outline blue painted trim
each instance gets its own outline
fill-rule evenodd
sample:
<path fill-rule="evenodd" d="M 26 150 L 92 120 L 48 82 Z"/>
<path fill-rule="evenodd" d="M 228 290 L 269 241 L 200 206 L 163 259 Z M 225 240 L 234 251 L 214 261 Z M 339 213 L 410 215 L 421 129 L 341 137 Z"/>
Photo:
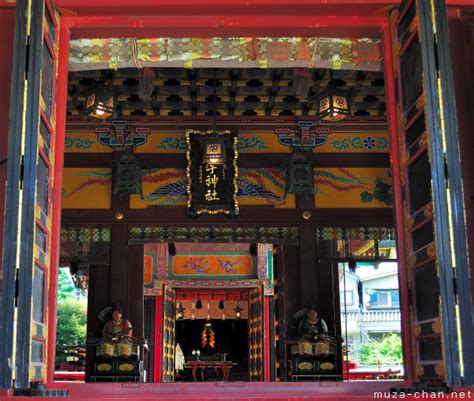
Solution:
<path fill-rule="evenodd" d="M 44 0 L 32 1 L 30 28 L 30 46 L 27 89 L 26 130 L 24 152 L 24 169 L 25 173 L 23 185 L 22 200 L 22 217 L 20 251 L 18 278 L 19 282 L 18 303 L 18 314 L 16 344 L 16 371 L 15 388 L 29 388 L 30 382 L 29 378 L 31 333 L 32 288 L 33 278 L 33 263 L 35 242 L 34 237 L 35 230 L 36 188 L 38 153 L 38 143 L 40 116 L 40 90 L 43 38 L 43 17 L 45 6 Z"/>
<path fill-rule="evenodd" d="M 457 331 L 452 260 L 451 256 L 446 182 L 445 176 L 441 121 L 438 84 L 437 79 L 438 72 L 435 52 L 436 44 L 434 34 L 435 30 L 432 21 L 432 11 L 428 1 L 418 1 L 418 7 L 419 25 L 423 66 L 424 92 L 426 103 L 429 149 L 432 183 L 432 193 L 434 212 L 435 237 L 437 252 L 437 265 L 440 287 L 441 309 L 445 372 L 445 380 L 448 385 L 461 385 L 459 349 Z"/>
<path fill-rule="evenodd" d="M 451 206 L 451 216 L 454 236 L 453 240 L 455 253 L 456 279 L 459 304 L 463 366 L 463 385 L 474 385 L 474 339 L 472 335 L 474 331 L 473 318 L 473 308 L 471 296 L 470 277 L 466 236 L 465 207 L 464 202 L 459 147 L 459 141 L 452 66 L 451 59 L 448 22 L 446 4 L 445 0 L 433 0 L 435 10 L 437 38 L 438 59 L 442 91 L 443 117 L 445 124 L 447 170 L 449 179 L 449 183 Z M 457 45 L 451 42 L 453 46 Z"/>
<path fill-rule="evenodd" d="M 9 124 L 8 156 L 5 210 L 9 211 L 5 215 L 5 220 L 3 236 L 3 273 L 2 294 L 0 312 L 0 326 L 3 330 L 0 339 L 0 388 L 7 389 L 12 387 L 12 367 L 8 361 L 12 359 L 13 349 L 16 266 L 16 257 L 18 229 L 21 159 L 21 133 L 23 129 L 23 110 L 25 82 L 24 77 L 26 66 L 27 37 L 26 33 L 28 0 L 17 0 L 16 7 L 13 60 Z"/>

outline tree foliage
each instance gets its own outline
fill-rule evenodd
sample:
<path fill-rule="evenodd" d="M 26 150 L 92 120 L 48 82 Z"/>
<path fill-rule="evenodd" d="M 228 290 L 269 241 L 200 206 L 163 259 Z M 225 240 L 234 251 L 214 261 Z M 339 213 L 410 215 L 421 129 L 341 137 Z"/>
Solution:
<path fill-rule="evenodd" d="M 376 365 L 379 363 L 389 365 L 398 365 L 402 364 L 402 349 L 401 336 L 396 333 L 391 333 L 380 339 L 369 339 L 367 343 L 361 345 L 360 352 L 360 360 L 362 365 Z"/>
<path fill-rule="evenodd" d="M 58 284 L 58 296 L 57 315 L 56 364 L 58 365 L 66 359 L 64 351 L 66 345 L 85 345 L 86 337 L 87 315 L 86 316 L 87 302 L 86 298 L 82 297 L 77 298 L 74 285 L 66 269 L 59 269 Z"/>
<path fill-rule="evenodd" d="M 57 323 L 57 333 L 56 362 L 59 363 L 65 361 L 65 355 L 64 353 L 65 345 L 85 345 L 86 335 L 86 330 L 87 318 L 84 312 L 85 307 L 84 302 L 71 299 L 58 302 Z"/>
<path fill-rule="evenodd" d="M 58 299 L 59 303 L 64 300 L 74 298 L 75 287 L 71 277 L 68 269 L 64 268 L 60 268 L 58 275 Z"/>

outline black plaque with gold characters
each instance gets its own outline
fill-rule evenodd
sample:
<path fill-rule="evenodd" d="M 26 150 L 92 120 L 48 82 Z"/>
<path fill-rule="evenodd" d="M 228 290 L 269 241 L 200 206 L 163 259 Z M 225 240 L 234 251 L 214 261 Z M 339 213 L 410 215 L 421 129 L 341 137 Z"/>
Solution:
<path fill-rule="evenodd" d="M 238 141 L 237 133 L 232 131 L 206 131 L 186 130 L 187 154 L 187 168 L 186 173 L 188 181 L 187 187 L 188 203 L 187 201 L 188 213 L 195 216 L 205 213 L 210 214 L 218 214 L 237 215 L 239 211 L 237 196 L 238 189 L 237 182 L 238 170 L 237 163 L 238 153 L 237 149 Z"/>

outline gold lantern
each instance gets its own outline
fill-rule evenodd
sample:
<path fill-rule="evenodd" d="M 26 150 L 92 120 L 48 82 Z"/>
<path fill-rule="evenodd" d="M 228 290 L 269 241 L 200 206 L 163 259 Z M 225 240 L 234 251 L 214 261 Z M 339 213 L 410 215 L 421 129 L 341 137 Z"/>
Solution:
<path fill-rule="evenodd" d="M 336 122 L 343 120 L 351 115 L 349 104 L 348 94 L 344 91 L 336 89 L 330 84 L 328 89 L 321 94 L 318 98 L 318 119 L 323 121 Z"/>
<path fill-rule="evenodd" d="M 99 119 L 105 120 L 113 115 L 114 107 L 114 97 L 113 92 L 109 90 L 103 86 L 98 86 L 87 96 L 86 103 L 86 112 L 87 116 Z"/>

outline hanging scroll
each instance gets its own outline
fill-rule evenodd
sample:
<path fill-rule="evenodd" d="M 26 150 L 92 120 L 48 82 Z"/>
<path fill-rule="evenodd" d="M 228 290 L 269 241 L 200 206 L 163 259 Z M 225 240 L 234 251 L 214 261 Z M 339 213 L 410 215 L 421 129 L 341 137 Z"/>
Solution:
<path fill-rule="evenodd" d="M 205 213 L 210 214 L 220 214 L 237 215 L 239 211 L 237 196 L 237 178 L 238 174 L 237 159 L 238 155 L 237 148 L 238 140 L 236 132 L 226 131 L 222 132 L 208 131 L 204 132 L 187 129 L 186 134 L 187 154 L 187 168 L 186 173 L 188 181 L 187 188 L 188 201 L 187 202 L 188 212 L 191 216 Z"/>

